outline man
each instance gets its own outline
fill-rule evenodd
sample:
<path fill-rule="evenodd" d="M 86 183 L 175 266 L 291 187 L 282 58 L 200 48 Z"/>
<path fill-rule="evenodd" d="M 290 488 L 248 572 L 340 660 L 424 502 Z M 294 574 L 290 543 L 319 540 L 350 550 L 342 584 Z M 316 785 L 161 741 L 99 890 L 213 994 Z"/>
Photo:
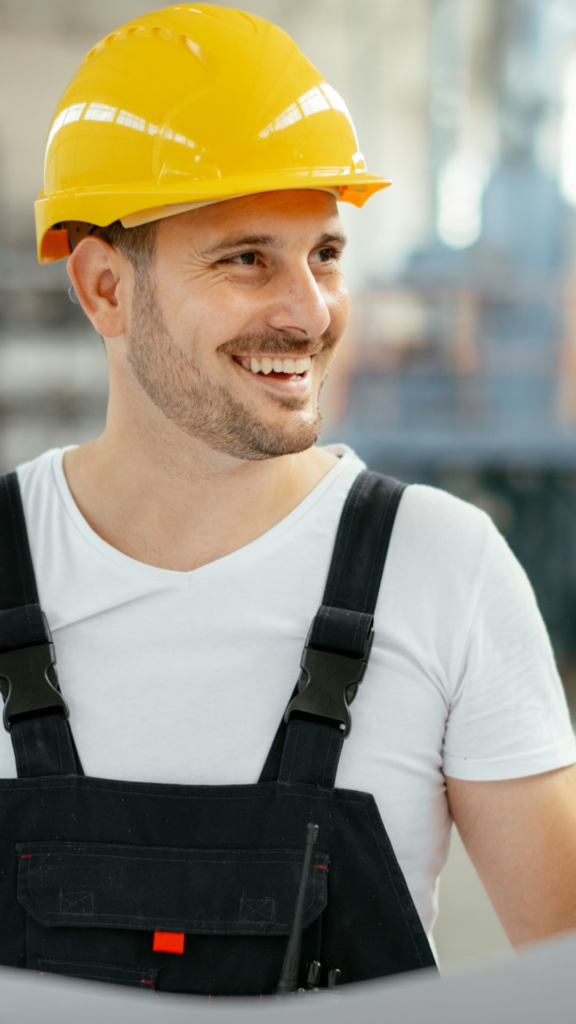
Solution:
<path fill-rule="evenodd" d="M 89 54 L 58 107 L 48 140 L 45 191 L 37 206 L 40 259 L 68 258 L 68 272 L 82 308 L 104 341 L 110 370 L 110 402 L 105 431 L 89 444 L 48 452 L 17 470 L 41 607 L 53 632 L 61 691 L 69 705 L 74 749 L 60 707 L 21 705 L 0 748 L 0 766 L 10 796 L 17 848 L 20 896 L 14 919 L 27 928 L 29 952 L 4 944 L 1 962 L 107 980 L 199 992 L 271 992 L 288 935 L 306 821 L 319 821 L 320 832 L 297 984 L 306 961 L 322 960 L 328 979 L 356 980 L 433 963 L 425 936 L 434 921 L 436 879 L 446 859 L 451 821 L 455 821 L 512 942 L 518 945 L 576 926 L 576 747 L 547 635 L 525 576 L 485 514 L 430 487 L 410 486 L 400 500 L 374 620 L 374 642 L 360 645 L 369 668 L 352 708 L 353 727 L 338 759 L 345 719 L 303 712 L 289 719 L 276 764 L 272 739 L 294 689 L 302 646 L 322 598 L 341 514 L 350 492 L 361 505 L 364 466 L 346 446 L 319 447 L 318 395 L 345 327 L 349 304 L 340 264 L 345 241 L 335 199 L 359 202 L 386 183 L 365 171 L 344 103 L 281 32 L 259 19 L 227 9 L 200 5 L 149 14 L 112 34 Z M 336 639 L 323 647 L 330 685 L 340 670 L 354 673 L 362 658 L 339 656 Z M 351 601 L 338 623 L 370 629 L 370 616 Z M 326 743 L 326 779 L 303 772 Z M 400 499 L 394 484 L 372 481 L 392 509 Z M 14 626 L 5 658 L 25 645 Z M 39 607 L 31 595 L 5 616 Z M 0 662 L 16 693 L 14 662 Z M 351 532 L 359 555 L 365 556 L 361 531 Z"/>

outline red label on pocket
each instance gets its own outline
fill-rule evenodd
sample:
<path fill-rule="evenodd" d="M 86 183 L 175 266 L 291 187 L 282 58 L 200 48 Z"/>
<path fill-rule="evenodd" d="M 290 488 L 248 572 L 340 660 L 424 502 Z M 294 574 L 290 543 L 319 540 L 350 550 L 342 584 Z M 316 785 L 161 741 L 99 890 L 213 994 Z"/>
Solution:
<path fill-rule="evenodd" d="M 184 933 L 177 933 L 161 931 L 155 931 L 153 941 L 153 951 L 173 953 L 176 954 L 182 954 L 184 950 Z"/>

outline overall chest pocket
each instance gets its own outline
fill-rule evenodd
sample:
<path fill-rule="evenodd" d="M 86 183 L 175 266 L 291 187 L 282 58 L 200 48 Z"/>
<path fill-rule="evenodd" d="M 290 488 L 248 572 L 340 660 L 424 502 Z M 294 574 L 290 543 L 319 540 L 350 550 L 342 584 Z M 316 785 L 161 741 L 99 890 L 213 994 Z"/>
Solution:
<path fill-rule="evenodd" d="M 302 865 L 302 851 L 287 849 L 178 849 L 108 844 L 47 842 L 18 845 L 18 899 L 27 914 L 28 968 L 172 991 L 224 994 L 271 992 L 277 983 L 293 918 Z M 322 913 L 327 903 L 328 855 L 316 852 L 307 895 L 303 939 L 303 960 L 320 959 Z M 155 932 L 184 934 L 183 953 L 153 951 Z"/>

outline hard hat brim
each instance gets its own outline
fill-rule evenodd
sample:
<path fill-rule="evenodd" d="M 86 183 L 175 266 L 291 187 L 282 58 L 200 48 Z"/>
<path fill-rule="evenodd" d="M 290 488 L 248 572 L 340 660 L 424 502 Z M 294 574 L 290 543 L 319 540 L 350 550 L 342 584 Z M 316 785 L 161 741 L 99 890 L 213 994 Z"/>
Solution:
<path fill-rule="evenodd" d="M 42 264 L 50 263 L 70 255 L 67 232 L 59 227 L 66 220 L 81 221 L 103 227 L 129 215 L 161 206 L 180 206 L 187 203 L 224 199 L 240 195 L 252 195 L 266 192 L 303 189 L 339 189 L 339 200 L 361 207 L 372 195 L 390 185 L 390 180 L 375 176 L 366 171 L 352 171 L 348 168 L 334 168 L 316 169 L 312 172 L 298 168 L 284 171 L 262 172 L 258 175 L 228 177 L 224 180 L 163 184 L 161 188 L 150 190 L 150 182 L 135 182 L 111 189 L 103 187 L 68 190 L 45 197 L 42 192 L 34 205 L 38 242 L 38 258 Z"/>

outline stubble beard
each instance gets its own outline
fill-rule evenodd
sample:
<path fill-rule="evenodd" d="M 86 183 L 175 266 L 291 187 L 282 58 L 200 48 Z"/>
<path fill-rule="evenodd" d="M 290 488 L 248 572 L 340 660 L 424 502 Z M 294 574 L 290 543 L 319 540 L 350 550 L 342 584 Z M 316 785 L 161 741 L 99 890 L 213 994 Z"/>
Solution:
<path fill-rule="evenodd" d="M 269 422 L 234 396 L 230 389 L 201 372 L 196 363 L 176 345 L 166 323 L 152 274 L 136 276 L 129 337 L 128 361 L 135 379 L 158 410 L 188 436 L 202 442 L 212 449 L 238 459 L 256 461 L 302 452 L 310 448 L 318 439 L 323 423 L 317 400 L 325 380 L 319 389 L 314 416 L 281 427 Z M 247 340 L 251 351 L 281 352 L 281 345 L 292 352 L 311 347 L 309 343 L 272 334 L 241 336 L 222 345 L 220 351 L 240 353 L 247 350 Z M 279 400 L 285 409 L 302 409 L 309 401 L 298 397 L 280 395 Z M 326 348 L 335 343 L 328 334 L 321 339 Z"/>

